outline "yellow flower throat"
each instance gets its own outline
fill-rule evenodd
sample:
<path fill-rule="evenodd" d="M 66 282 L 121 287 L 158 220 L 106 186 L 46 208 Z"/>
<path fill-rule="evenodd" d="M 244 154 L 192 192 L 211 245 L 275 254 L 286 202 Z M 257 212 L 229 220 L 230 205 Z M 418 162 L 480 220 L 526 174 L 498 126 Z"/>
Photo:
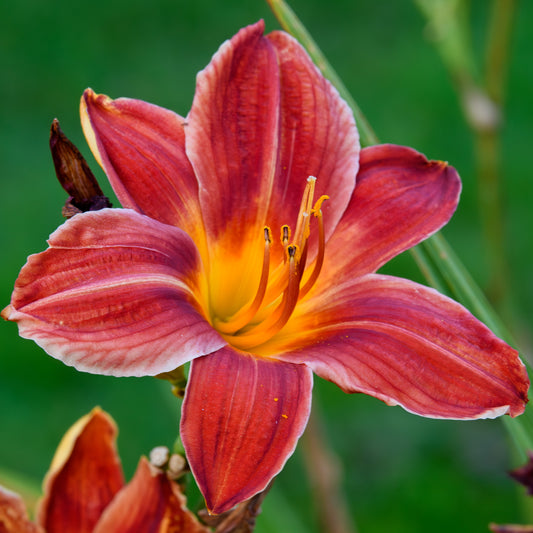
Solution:
<path fill-rule="evenodd" d="M 271 259 L 272 235 L 269 227 L 264 227 L 264 251 L 261 274 L 258 287 L 254 297 L 236 313 L 229 317 L 213 319 L 213 325 L 232 347 L 246 351 L 265 343 L 284 327 L 294 310 L 298 301 L 306 295 L 316 282 L 323 264 L 325 244 L 324 226 L 321 205 L 329 196 L 323 195 L 313 204 L 316 178 L 311 176 L 308 180 L 303 194 L 295 230 L 291 240 L 291 229 L 287 224 L 281 227 L 281 244 L 284 249 L 284 261 L 271 271 Z M 311 220 L 311 214 L 318 220 L 318 251 L 312 266 L 306 269 Z"/>

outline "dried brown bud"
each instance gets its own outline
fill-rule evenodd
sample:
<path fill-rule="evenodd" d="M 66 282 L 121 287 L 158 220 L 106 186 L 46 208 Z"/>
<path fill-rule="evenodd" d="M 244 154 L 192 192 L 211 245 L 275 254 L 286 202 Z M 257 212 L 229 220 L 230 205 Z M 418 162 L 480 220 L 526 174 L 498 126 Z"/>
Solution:
<path fill-rule="evenodd" d="M 528 462 L 524 465 L 509 472 L 509 475 L 514 479 L 526 487 L 528 495 L 533 495 L 533 452 L 528 450 Z M 488 526 L 493 533 L 533 533 L 533 525 L 502 524 L 495 524 L 493 523 Z"/>
<path fill-rule="evenodd" d="M 57 177 L 62 187 L 70 196 L 63 208 L 62 213 L 65 218 L 69 218 L 81 212 L 98 210 L 112 205 L 108 198 L 104 195 L 95 177 L 84 158 L 76 147 L 64 134 L 60 128 L 58 120 L 54 119 L 52 123 L 50 134 L 50 147 Z"/>
<path fill-rule="evenodd" d="M 204 523 L 211 527 L 215 528 L 215 533 L 250 533 L 254 532 L 256 519 L 261 511 L 261 504 L 272 486 L 273 479 L 263 492 L 257 494 L 251 498 L 239 504 L 231 510 L 219 515 L 210 515 L 207 510 L 203 510 L 199 511 L 198 515 Z"/>
<path fill-rule="evenodd" d="M 509 472 L 509 475 L 514 479 L 526 487 L 528 495 L 533 495 L 533 452 L 528 450 L 528 462 L 524 465 Z"/>

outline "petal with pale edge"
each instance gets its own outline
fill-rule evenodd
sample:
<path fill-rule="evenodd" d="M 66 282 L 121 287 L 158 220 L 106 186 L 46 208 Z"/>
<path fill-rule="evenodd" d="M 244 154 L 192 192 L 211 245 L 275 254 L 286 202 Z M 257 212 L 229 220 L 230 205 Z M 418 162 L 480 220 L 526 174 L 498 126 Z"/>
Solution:
<path fill-rule="evenodd" d="M 200 183 L 200 198 L 208 237 L 216 241 L 225 236 L 235 248 L 235 234 L 240 236 L 239 243 L 254 238 L 261 244 L 264 224 L 269 225 L 277 238 L 282 224 L 290 224 L 294 230 L 303 192 L 310 174 L 318 178 L 316 195 L 329 194 L 331 200 L 325 204 L 328 235 L 332 232 L 346 207 L 353 189 L 358 166 L 359 140 L 352 113 L 333 87 L 320 73 L 301 46 L 293 38 L 282 32 L 275 32 L 263 37 L 264 23 L 260 21 L 243 29 L 221 47 L 207 67 L 198 74 L 195 95 L 186 130 L 186 150 Z"/>
<path fill-rule="evenodd" d="M 22 498 L 16 494 L 0 486 L 0 533 L 44 533 L 38 526 L 30 521 Z"/>
<path fill-rule="evenodd" d="M 209 356 L 193 360 L 182 411 L 181 435 L 192 472 L 205 498 L 208 509 L 215 514 L 221 513 L 263 490 L 274 476 L 280 471 L 288 458 L 292 454 L 308 420 L 311 404 L 312 372 L 304 366 L 257 358 L 227 347 Z"/>
<path fill-rule="evenodd" d="M 117 430 L 112 418 L 96 407 L 90 414 L 83 417 L 66 433 L 59 446 L 43 483 L 44 497 L 39 506 L 38 513 L 38 522 L 47 533 L 91 533 L 105 508 L 124 484 L 122 470 L 115 446 Z"/>
<path fill-rule="evenodd" d="M 169 479 L 165 473 L 155 468 L 143 457 L 140 461 L 133 479 L 116 496 L 104 512 L 93 533 L 208 533 L 207 529 L 201 525 L 192 513 L 185 508 L 185 498 L 181 492 L 177 483 Z"/>
<path fill-rule="evenodd" d="M 199 290 L 201 265 L 197 250 L 188 236 L 180 229 L 163 224 L 130 210 L 105 209 L 76 215 L 52 234 L 46 251 L 29 257 L 17 280 L 11 303 L 1 314 L 4 318 L 18 322 L 20 336 L 34 340 L 51 355 L 76 368 L 88 372 L 121 376 L 153 375 L 172 370 L 195 357 L 218 349 L 225 343 L 203 317 L 195 297 Z"/>
<path fill-rule="evenodd" d="M 156 220 L 180 227 L 190 233 L 201 223 L 198 200 L 198 183 L 185 153 L 184 119 L 171 111 L 139 100 L 124 98 L 113 100 L 104 95 L 97 95 L 88 88 L 81 99 L 81 114 L 84 131 L 92 151 L 106 173 L 117 196 L 123 207 L 131 208 Z"/>
<path fill-rule="evenodd" d="M 339 277 L 353 277 L 373 272 L 395 256 L 424 240 L 446 224 L 456 209 L 461 189 L 460 179 L 454 168 L 441 161 L 428 161 L 424 155 L 408 147 L 393 145 L 378 145 L 361 150 L 360 166 L 355 189 L 349 205 L 333 236 L 327 244 L 325 264 L 317 285 L 327 287 L 329 283 L 338 282 Z"/>
<path fill-rule="evenodd" d="M 498 416 L 507 413 L 515 417 L 524 411 L 529 383 L 526 371 L 516 351 L 499 339 L 459 304 L 433 290 L 410 281 L 376 274 L 368 275 L 341 283 L 324 296 L 322 311 L 302 315 L 287 334 L 284 345 L 293 352 L 279 354 L 277 358 L 296 363 L 305 363 L 320 376 L 335 383 L 347 392 L 362 392 L 380 399 L 391 405 L 399 404 L 409 411 L 423 416 L 439 418 L 471 419 Z M 301 349 L 301 331 L 313 339 L 315 343 Z"/>

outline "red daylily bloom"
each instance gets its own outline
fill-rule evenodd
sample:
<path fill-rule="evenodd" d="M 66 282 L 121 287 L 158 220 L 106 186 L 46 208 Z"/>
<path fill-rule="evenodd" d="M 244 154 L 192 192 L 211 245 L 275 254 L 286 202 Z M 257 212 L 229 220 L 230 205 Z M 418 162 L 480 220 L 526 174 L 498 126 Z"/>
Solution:
<path fill-rule="evenodd" d="M 20 335 L 34 340 L 51 355 L 83 371 L 120 376 L 158 375 L 192 361 L 182 413 L 181 433 L 190 466 L 211 511 L 218 514 L 262 490 L 290 457 L 307 422 L 311 403 L 312 371 L 349 392 L 363 392 L 422 416 L 464 419 L 523 413 L 529 382 L 519 355 L 458 304 L 428 288 L 406 280 L 374 273 L 388 260 L 434 233 L 448 221 L 456 207 L 461 185 L 455 169 L 442 162 L 429 161 L 411 148 L 383 145 L 360 150 L 355 122 L 349 108 L 296 41 L 282 31 L 263 36 L 263 22 L 245 28 L 222 46 L 199 76 L 192 108 L 187 118 L 145 102 L 123 98 L 112 100 L 87 89 L 81 103 L 83 129 L 93 152 L 105 171 L 124 209 L 108 209 L 76 215 L 51 235 L 47 251 L 30 257 L 18 278 L 10 305 L 2 312 L 5 318 L 18 322 Z"/>
<path fill-rule="evenodd" d="M 152 466 L 145 458 L 141 458 L 136 472 L 129 484 L 124 485 L 123 475 L 115 444 L 117 430 L 113 420 L 97 407 L 71 427 L 60 444 L 43 484 L 44 496 L 39 505 L 35 524 L 29 520 L 20 497 L 0 486 L 0 531 L 7 533 L 130 533 L 146 532 L 161 533 L 207 533 L 208 531 L 185 506 L 185 499 L 176 483 L 168 478 L 166 473 Z"/>

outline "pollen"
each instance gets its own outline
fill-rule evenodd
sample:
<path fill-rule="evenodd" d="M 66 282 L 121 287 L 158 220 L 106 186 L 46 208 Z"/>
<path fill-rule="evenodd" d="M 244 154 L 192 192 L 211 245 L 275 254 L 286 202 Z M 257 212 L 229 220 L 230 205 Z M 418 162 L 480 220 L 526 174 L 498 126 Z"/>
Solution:
<path fill-rule="evenodd" d="M 246 351 L 251 351 L 265 343 L 282 330 L 289 320 L 300 299 L 307 295 L 316 283 L 323 265 L 325 249 L 325 233 L 321 206 L 328 196 L 324 195 L 315 200 L 316 177 L 309 176 L 303 193 L 294 232 L 289 225 L 282 225 L 280 229 L 280 240 L 278 246 L 282 246 L 282 253 L 277 252 L 274 257 L 281 257 L 279 264 L 272 264 L 272 248 L 277 244 L 273 242 L 271 228 L 266 225 L 263 229 L 263 237 L 264 241 L 262 265 L 256 292 L 249 302 L 230 317 L 217 317 L 213 319 L 213 325 L 232 347 Z M 312 265 L 306 267 L 309 251 L 309 241 L 312 230 L 317 232 L 317 251 Z"/>

